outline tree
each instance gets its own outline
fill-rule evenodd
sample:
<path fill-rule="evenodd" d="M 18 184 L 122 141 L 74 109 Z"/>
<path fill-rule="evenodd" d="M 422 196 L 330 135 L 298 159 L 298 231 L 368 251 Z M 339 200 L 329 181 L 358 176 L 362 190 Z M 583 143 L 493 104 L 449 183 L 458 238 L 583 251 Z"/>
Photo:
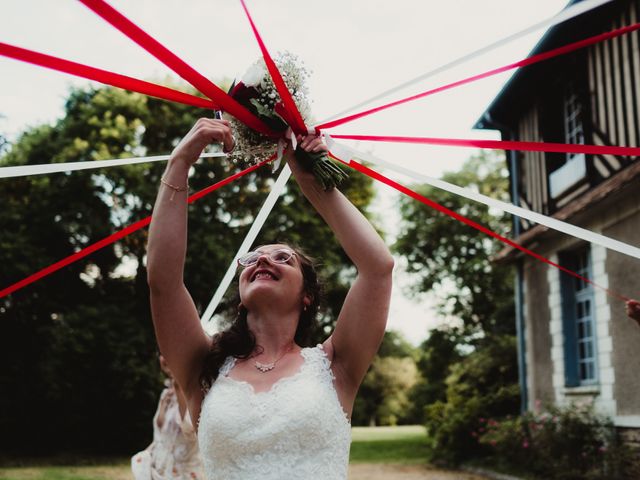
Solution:
<path fill-rule="evenodd" d="M 9 147 L 10 143 L 5 134 L 0 133 L 0 155 Z M 4 119 L 5 117 L 4 115 L 0 114 L 0 120 Z"/>
<path fill-rule="evenodd" d="M 440 462 L 455 463 L 477 456 L 481 453 L 481 448 L 474 433 L 484 428 L 483 419 L 492 418 L 501 418 L 519 413 L 519 387 L 517 381 L 517 371 L 515 338 L 510 335 L 500 335 L 468 355 L 462 360 L 451 366 L 446 382 L 446 399 L 437 401 L 425 407 L 427 433 L 430 443 L 432 455 Z"/>
<path fill-rule="evenodd" d="M 478 427 L 481 416 L 497 417 L 518 413 L 518 394 L 512 271 L 510 267 L 492 260 L 502 245 L 471 227 L 434 212 L 429 208 L 412 200 L 401 201 L 402 229 L 394 249 L 407 257 L 409 271 L 416 279 L 414 294 L 435 290 L 444 296 L 438 302 L 440 312 L 461 319 L 461 328 L 447 327 L 434 330 L 421 347 L 423 353 L 418 363 L 421 379 L 413 393 L 418 418 L 422 417 L 427 428 L 433 459 L 457 463 L 480 448 L 471 433 Z M 491 197 L 507 200 L 508 184 L 503 158 L 483 152 L 467 161 L 459 172 L 445 174 L 443 179 L 459 186 L 473 189 Z M 510 221 L 506 215 L 494 212 L 482 205 L 428 186 L 417 186 L 420 193 L 482 225 L 507 236 Z"/>
<path fill-rule="evenodd" d="M 414 294 L 431 291 L 436 288 L 445 295 L 438 304 L 442 313 L 461 318 L 469 333 L 493 334 L 514 333 L 515 325 L 513 318 L 513 274 L 509 266 L 492 262 L 493 256 L 502 248 L 502 244 L 489 238 L 485 234 L 446 216 L 435 212 L 429 207 L 409 198 L 402 198 L 400 204 L 402 218 L 400 234 L 394 248 L 396 252 L 407 257 L 408 271 L 416 278 Z M 492 197 L 507 200 L 508 184 L 503 158 L 483 152 L 466 162 L 459 172 L 444 174 L 444 180 L 462 187 L 470 188 Z M 506 214 L 495 213 L 483 205 L 429 186 L 417 186 L 417 190 L 423 195 L 461 214 L 506 236 L 509 229 L 509 218 Z"/>
<path fill-rule="evenodd" d="M 3 334 L 0 339 L 1 386 L 0 412 L 1 447 L 5 452 L 52 453 L 54 449 L 126 453 L 142 447 L 151 439 L 151 420 L 161 385 L 149 308 L 145 264 L 147 231 L 142 230 L 0 300 Z M 0 286 L 5 287 L 151 213 L 164 165 L 158 162 L 113 168 L 17 178 L 1 182 L 0 239 Z M 65 116 L 53 124 L 28 129 L 0 158 L 0 166 L 39 164 L 169 153 L 203 110 L 104 87 L 72 90 L 65 104 Z M 263 168 L 191 205 L 189 215 L 189 242 L 185 278 L 199 310 L 204 310 L 274 181 L 270 167 Z M 333 235 L 302 197 L 295 185 L 290 184 L 265 226 L 264 237 L 287 236 L 305 246 L 316 257 L 322 259 L 321 272 L 328 281 L 328 313 L 322 320 L 323 326 L 330 327 L 343 300 L 353 271 L 345 255 L 337 248 Z M 191 189 L 196 191 L 236 172 L 238 166 L 220 159 L 206 159 L 197 163 L 190 178 Z M 344 191 L 363 209 L 374 196 L 370 180 L 355 173 Z"/>
<path fill-rule="evenodd" d="M 464 342 L 462 333 L 456 328 L 443 326 L 429 331 L 429 336 L 419 347 L 419 357 L 417 363 L 419 379 L 410 394 L 413 409 L 410 415 L 413 423 L 423 423 L 425 419 L 424 410 L 425 406 L 440 401 L 446 401 L 447 385 L 446 381 L 450 373 L 451 367 L 457 364 L 464 357 L 459 348 Z"/>
<path fill-rule="evenodd" d="M 377 357 L 395 357 L 400 358 L 407 357 L 414 358 L 417 352 L 416 348 L 408 342 L 406 338 L 399 332 L 394 330 L 387 330 L 384 335 L 383 340 L 377 353 Z"/>
<path fill-rule="evenodd" d="M 120 434 L 121 449 L 130 448 L 135 441 L 148 436 L 139 423 L 140 415 L 152 414 L 155 402 L 153 390 L 159 379 L 143 286 L 144 276 L 132 279 L 114 277 L 123 249 L 123 244 L 97 252 L 86 261 L 73 264 L 2 300 L 3 337 L 0 358 L 8 374 L 2 377 L 3 405 L 1 417 L 6 450 L 37 452 L 71 447 L 97 448 Z M 1 195 L 6 206 L 0 214 L 4 240 L 0 246 L 4 267 L 0 275 L 1 285 L 6 286 L 112 233 L 122 214 L 112 204 L 123 192 L 114 192 L 104 171 L 84 172 L 18 178 L 0 182 Z M 126 147 L 136 147 L 136 133 L 145 110 L 145 98 L 111 89 L 73 91 L 66 102 L 67 115 L 53 126 L 43 125 L 26 131 L 1 159 L 2 165 L 23 165 L 97 159 L 130 155 Z M 123 389 L 118 382 L 126 365 L 134 372 L 135 387 Z M 137 392 L 147 398 L 129 403 L 119 400 Z"/>
<path fill-rule="evenodd" d="M 399 332 L 391 330 L 386 332 L 379 350 L 362 383 L 355 401 L 352 419 L 353 425 L 395 425 L 399 423 L 405 423 L 410 417 L 413 405 L 410 396 L 410 392 L 418 380 L 418 373 L 414 358 L 416 351 Z"/>

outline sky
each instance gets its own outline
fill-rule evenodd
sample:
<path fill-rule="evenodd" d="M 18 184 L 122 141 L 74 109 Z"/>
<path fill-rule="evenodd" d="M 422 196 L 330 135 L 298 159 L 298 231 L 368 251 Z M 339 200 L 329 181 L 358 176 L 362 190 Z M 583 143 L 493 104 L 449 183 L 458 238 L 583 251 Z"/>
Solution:
<path fill-rule="evenodd" d="M 309 88 L 315 118 L 320 121 L 378 94 L 558 13 L 566 6 L 568 0 L 449 0 L 445 2 L 429 0 L 325 0 L 318 2 L 295 0 L 247 0 L 247 5 L 270 53 L 287 50 L 299 56 L 311 71 Z M 155 80 L 176 74 L 80 3 L 72 0 L 2 0 L 2 27 L 0 41 L 142 79 Z M 215 81 L 239 77 L 261 54 L 238 0 L 110 0 L 111 4 L 201 73 Z M 336 128 L 329 133 L 499 139 L 497 132 L 473 131 L 472 126 L 512 74 L 506 73 L 400 106 Z M 0 133 L 12 138 L 30 126 L 54 121 L 62 115 L 65 99 L 71 86 L 86 85 L 88 81 L 0 56 Z M 429 176 L 439 177 L 444 171 L 456 170 L 475 151 L 461 148 L 344 142 Z M 418 344 L 441 319 L 433 312 L 434 295 L 412 300 L 405 293 L 411 281 L 398 267 L 388 327 L 401 331 L 411 343 Z M 394 100 L 522 59 L 545 32 L 539 30 L 488 54 L 421 82 L 371 105 Z M 374 207 L 391 241 L 397 230 L 397 218 L 390 213 L 398 197 L 382 185 Z"/>

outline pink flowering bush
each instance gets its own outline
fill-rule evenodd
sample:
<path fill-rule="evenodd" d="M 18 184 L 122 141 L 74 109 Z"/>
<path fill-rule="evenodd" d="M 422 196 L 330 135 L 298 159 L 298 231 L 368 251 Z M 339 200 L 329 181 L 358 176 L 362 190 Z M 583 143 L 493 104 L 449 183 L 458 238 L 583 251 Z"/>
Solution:
<path fill-rule="evenodd" d="M 489 419 L 479 422 L 483 426 L 470 434 L 478 438 L 478 442 L 489 450 L 490 457 L 502 468 L 536 475 L 546 479 L 577 480 L 609 480 L 631 478 L 628 450 L 620 443 L 614 427 L 609 419 L 595 414 L 591 406 L 572 406 L 562 408 L 553 407 L 542 413 L 528 413 L 519 417 L 503 419 L 499 421 Z"/>

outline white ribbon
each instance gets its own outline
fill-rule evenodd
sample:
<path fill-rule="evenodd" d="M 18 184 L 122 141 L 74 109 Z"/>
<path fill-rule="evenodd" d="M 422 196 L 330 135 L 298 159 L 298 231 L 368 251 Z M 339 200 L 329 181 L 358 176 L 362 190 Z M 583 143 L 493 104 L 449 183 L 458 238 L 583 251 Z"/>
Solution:
<path fill-rule="evenodd" d="M 237 266 L 237 259 L 249 251 L 249 250 L 263 226 L 268 216 L 285 187 L 287 182 L 291 175 L 291 171 L 286 164 L 275 182 L 272 189 L 260 210 L 239 249 L 228 268 L 212 299 L 206 309 L 201 318 L 201 323 L 208 334 L 213 335 L 215 326 L 211 319 L 217 307 L 234 277 Z"/>
<path fill-rule="evenodd" d="M 165 161 L 169 159 L 171 155 L 160 155 L 156 156 L 139 157 L 129 158 L 89 161 L 60 163 L 18 166 L 0 167 L 0 178 L 4 178 L 24 176 L 92 169 L 116 166 L 120 166 L 150 162 Z M 227 155 L 221 152 L 215 152 L 211 153 L 203 153 L 199 158 L 219 157 Z"/>
<path fill-rule="evenodd" d="M 276 159 L 273 163 L 272 169 L 272 173 L 274 173 L 279 169 L 286 147 L 286 141 L 283 137 L 278 140 L 277 147 Z"/>
<path fill-rule="evenodd" d="M 631 245 L 548 216 L 516 206 L 510 203 L 500 201 L 471 190 L 457 186 L 448 182 L 430 177 L 380 159 L 374 156 L 337 143 L 325 132 L 325 138 L 330 151 L 338 157 L 348 162 L 354 157 L 359 158 L 404 175 L 421 182 L 446 191 L 484 204 L 504 211 L 561 232 L 604 247 L 629 256 L 640 259 L 640 249 Z"/>
<path fill-rule="evenodd" d="M 378 94 L 336 114 L 323 121 L 318 123 L 318 125 L 339 118 L 352 111 L 361 108 L 374 101 L 381 99 L 438 74 L 444 72 L 509 43 L 517 39 L 544 27 L 552 27 L 608 3 L 614 0 L 586 0 L 568 7 L 556 15 L 545 20 L 537 23 L 525 29 L 510 35 L 454 60 L 383 92 Z"/>
<path fill-rule="evenodd" d="M 289 126 L 282 137 L 279 138 L 277 145 L 276 159 L 273 163 L 272 169 L 272 173 L 275 173 L 279 168 L 283 158 L 284 153 L 286 150 L 288 141 L 290 140 L 292 144 L 293 152 L 297 147 L 297 142 L 292 130 Z"/>

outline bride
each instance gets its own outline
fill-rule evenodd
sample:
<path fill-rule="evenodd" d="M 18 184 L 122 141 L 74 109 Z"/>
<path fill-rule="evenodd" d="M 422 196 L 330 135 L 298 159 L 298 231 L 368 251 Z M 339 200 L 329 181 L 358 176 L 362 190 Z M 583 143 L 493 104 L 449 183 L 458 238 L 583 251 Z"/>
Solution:
<path fill-rule="evenodd" d="M 209 143 L 222 142 L 226 152 L 233 148 L 234 142 L 227 120 L 200 119 L 172 153 L 162 180 L 154 209 L 148 244 L 148 272 L 153 320 L 159 346 L 186 397 L 191 418 L 197 419 L 198 437 L 206 475 L 209 479 L 309 479 L 346 480 L 350 440 L 350 417 L 358 388 L 382 340 L 387 320 L 392 281 L 393 259 L 383 241 L 366 219 L 337 189 L 324 191 L 309 173 L 300 167 L 291 153 L 287 158 L 298 186 L 319 214 L 334 232 L 338 241 L 359 272 L 347 295 L 333 331 L 325 341 L 313 348 L 303 348 L 304 336 L 315 316 L 319 300 L 316 275 L 312 263 L 304 253 L 286 244 L 262 245 L 240 259 L 238 318 L 229 330 L 210 338 L 203 332 L 194 303 L 184 284 L 183 275 L 187 238 L 187 178 L 189 169 Z M 298 138 L 298 147 L 308 152 L 326 152 L 326 147 L 320 138 L 311 135 Z"/>

